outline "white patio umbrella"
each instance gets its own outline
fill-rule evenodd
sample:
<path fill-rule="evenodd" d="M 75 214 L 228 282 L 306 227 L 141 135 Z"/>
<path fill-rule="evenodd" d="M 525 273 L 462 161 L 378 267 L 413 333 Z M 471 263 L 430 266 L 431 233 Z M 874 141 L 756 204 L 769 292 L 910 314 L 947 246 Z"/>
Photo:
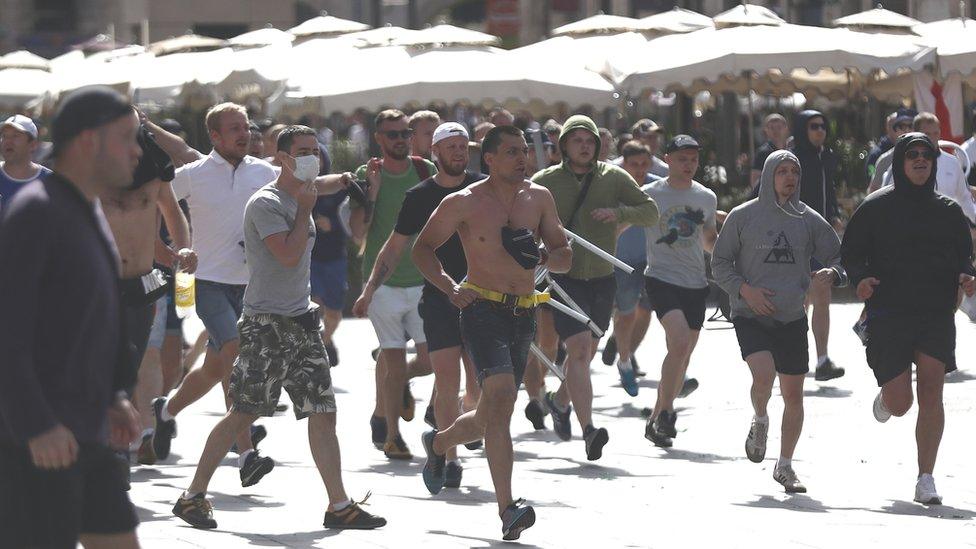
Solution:
<path fill-rule="evenodd" d="M 305 40 L 312 38 L 317 38 L 333 36 L 362 31 L 370 29 L 369 25 L 328 15 L 326 11 L 319 16 L 308 20 L 292 28 L 287 31 L 298 39 Z"/>
<path fill-rule="evenodd" d="M 555 37 L 519 48 L 510 51 L 511 56 L 518 59 L 517 63 L 527 66 L 557 66 L 566 70 L 577 70 L 584 69 L 592 71 L 612 82 L 615 75 L 614 66 L 609 60 L 615 57 L 645 46 L 649 39 L 645 34 L 637 32 L 627 32 L 618 34 L 571 37 L 567 35 Z"/>
<path fill-rule="evenodd" d="M 573 35 L 614 34 L 639 30 L 640 24 L 640 20 L 628 17 L 613 15 L 607 15 L 602 13 L 565 25 L 553 29 L 552 36 Z"/>
<path fill-rule="evenodd" d="M 50 66 L 48 60 L 32 53 L 26 50 L 19 50 L 0 56 L 0 69 L 16 68 L 23 69 L 49 70 Z"/>
<path fill-rule="evenodd" d="M 0 70 L 0 106 L 17 109 L 32 101 L 49 93 L 52 89 L 53 77 L 51 73 L 46 70 L 26 68 L 9 68 Z"/>
<path fill-rule="evenodd" d="M 833 21 L 834 26 L 863 32 L 882 33 L 913 34 L 913 27 L 920 25 L 920 21 L 893 11 L 885 9 L 879 3 L 875 8 L 862 12 L 839 18 Z"/>
<path fill-rule="evenodd" d="M 672 10 L 656 14 L 640 19 L 636 30 L 643 32 L 651 32 L 661 34 L 671 34 L 691 32 L 705 28 L 713 27 L 714 23 L 712 19 L 702 14 L 675 6 Z"/>
<path fill-rule="evenodd" d="M 936 38 L 960 32 L 972 32 L 976 33 L 976 20 L 968 18 L 951 18 L 932 22 L 919 24 L 912 27 L 913 32 L 924 38 Z"/>
<path fill-rule="evenodd" d="M 725 12 L 719 14 L 713 18 L 713 23 L 716 28 L 725 28 L 737 26 L 762 26 L 769 25 L 776 26 L 786 24 L 786 21 L 781 18 L 774 12 L 766 7 L 743 3 Z"/>
<path fill-rule="evenodd" d="M 250 48 L 267 46 L 272 45 L 291 44 L 296 37 L 292 34 L 269 26 L 264 28 L 244 33 L 228 40 L 229 45 L 236 48 Z"/>
<path fill-rule="evenodd" d="M 387 25 L 383 27 L 346 34 L 339 37 L 339 38 L 353 42 L 357 47 L 382 46 L 391 46 L 402 40 L 407 40 L 413 36 L 421 32 L 396 26 Z"/>
<path fill-rule="evenodd" d="M 447 24 L 439 24 L 402 37 L 393 41 L 394 45 L 407 46 L 451 45 L 476 46 L 498 46 L 502 40 L 496 36 Z"/>
<path fill-rule="evenodd" d="M 227 41 L 220 39 L 188 33 L 187 34 L 162 40 L 149 45 L 149 50 L 153 53 L 158 56 L 181 53 L 205 51 L 209 51 L 225 47 L 227 46 Z"/>

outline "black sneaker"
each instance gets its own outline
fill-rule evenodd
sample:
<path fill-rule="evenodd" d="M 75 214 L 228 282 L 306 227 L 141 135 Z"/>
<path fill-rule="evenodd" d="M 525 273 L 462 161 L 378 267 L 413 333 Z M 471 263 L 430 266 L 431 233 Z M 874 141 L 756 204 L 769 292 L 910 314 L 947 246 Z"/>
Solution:
<path fill-rule="evenodd" d="M 677 434 L 676 429 L 676 425 L 677 412 L 673 411 L 669 412 L 665 410 L 659 414 L 657 421 L 658 423 L 658 430 L 671 438 L 676 438 Z"/>
<path fill-rule="evenodd" d="M 433 404 L 432 404 L 427 407 L 424 418 L 425 423 L 435 430 L 437 429 L 436 417 L 435 416 Z"/>
<path fill-rule="evenodd" d="M 445 468 L 445 478 L 444 487 L 449 488 L 459 488 L 462 478 L 463 467 L 459 464 L 455 462 L 448 462 Z"/>
<path fill-rule="evenodd" d="M 164 421 L 161 416 L 162 411 L 169 400 L 165 397 L 160 397 L 153 400 L 152 405 L 155 421 L 154 432 L 152 442 L 153 450 L 158 460 L 162 460 L 167 459 L 170 453 L 171 441 L 175 436 L 176 432 L 176 423 L 175 419 Z"/>
<path fill-rule="evenodd" d="M 374 447 L 379 450 L 382 450 L 384 445 L 387 433 L 387 426 L 385 418 L 373 415 L 370 419 L 371 437 Z"/>
<path fill-rule="evenodd" d="M 678 398 L 684 398 L 688 396 L 692 393 L 699 387 L 699 383 L 696 378 L 685 378 L 681 389 L 678 394 Z"/>
<path fill-rule="evenodd" d="M 362 509 L 360 505 L 365 505 L 370 493 L 360 502 L 354 502 L 340 511 L 327 511 L 324 518 L 323 527 L 331 529 L 355 529 L 366 530 L 378 528 L 386 525 L 386 519 L 371 514 Z"/>
<path fill-rule="evenodd" d="M 823 364 L 816 367 L 815 372 L 815 381 L 827 381 L 844 376 L 845 374 L 845 368 L 835 366 L 833 362 L 828 358 Z"/>
<path fill-rule="evenodd" d="M 261 425 L 250 425 L 250 437 L 252 449 L 257 450 L 258 444 L 265 439 L 267 435 L 267 431 L 265 427 Z M 231 452 L 239 454 L 240 452 L 236 442 L 230 449 Z"/>
<path fill-rule="evenodd" d="M 339 356 L 336 348 L 333 342 L 329 342 L 324 344 L 324 346 L 329 363 L 331 367 L 336 367 L 339 363 Z"/>
<path fill-rule="evenodd" d="M 206 499 L 205 494 L 201 493 L 191 498 L 180 497 L 174 506 L 173 511 L 174 515 L 196 528 L 205 529 L 212 529 L 217 528 L 217 523 L 213 517 L 211 503 Z"/>
<path fill-rule="evenodd" d="M 546 430 L 546 426 L 544 421 L 546 414 L 544 404 L 536 399 L 530 399 L 525 408 L 525 416 L 532 424 L 534 430 Z"/>
<path fill-rule="evenodd" d="M 595 429 L 592 425 L 588 425 L 584 432 L 584 437 L 587 459 L 591 461 L 599 460 L 602 456 L 602 450 L 609 439 L 607 430 L 604 428 Z"/>
<path fill-rule="evenodd" d="M 157 460 L 157 456 L 153 448 L 153 433 L 148 433 L 142 436 L 142 440 L 137 453 L 137 463 L 144 465 L 154 465 Z"/>
<path fill-rule="evenodd" d="M 524 499 L 518 499 L 507 506 L 501 517 L 503 525 L 503 540 L 509 541 L 518 539 L 523 531 L 534 525 L 535 521 L 535 513 L 533 507 L 525 505 Z"/>
<path fill-rule="evenodd" d="M 555 393 L 551 392 L 546 392 L 545 400 L 546 404 L 549 409 L 553 422 L 553 428 L 559 438 L 564 441 L 571 440 L 572 436 L 571 422 L 570 415 L 572 410 L 572 406 L 568 405 L 565 411 L 559 411 L 554 402 Z"/>
<path fill-rule="evenodd" d="M 399 416 L 406 421 L 409 422 L 415 417 L 415 411 L 416 401 L 410 390 L 410 384 L 408 381 L 404 386 L 402 408 Z"/>
<path fill-rule="evenodd" d="M 647 439 L 659 447 L 666 448 L 670 448 L 673 444 L 672 439 L 660 431 L 654 421 L 648 420 L 645 429 L 645 438 Z"/>
<path fill-rule="evenodd" d="M 468 450 L 475 451 L 481 449 L 483 446 L 483 440 L 480 439 L 475 441 L 463 444 Z"/>
<path fill-rule="evenodd" d="M 611 366 L 615 364 L 617 349 L 615 337 L 611 335 L 606 342 L 602 354 L 602 360 L 605 365 Z"/>
<path fill-rule="evenodd" d="M 427 458 L 422 473 L 422 477 L 425 485 L 430 493 L 434 495 L 439 493 L 446 483 L 445 456 L 436 454 L 433 445 L 437 432 L 435 430 L 425 432 L 422 436 L 422 442 Z"/>
<path fill-rule="evenodd" d="M 244 465 L 240 469 L 240 476 L 242 487 L 248 487 L 256 484 L 267 474 L 273 470 L 275 463 L 270 457 L 261 457 L 256 449 L 250 453 L 245 459 Z"/>

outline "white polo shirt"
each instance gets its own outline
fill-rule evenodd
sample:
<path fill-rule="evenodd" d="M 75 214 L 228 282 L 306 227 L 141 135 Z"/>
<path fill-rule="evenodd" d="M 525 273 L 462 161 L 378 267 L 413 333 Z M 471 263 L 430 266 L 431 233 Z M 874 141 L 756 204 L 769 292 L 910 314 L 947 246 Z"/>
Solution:
<path fill-rule="evenodd" d="M 227 284 L 246 285 L 250 275 L 245 261 L 243 219 L 245 206 L 249 198 L 259 189 L 275 180 L 277 176 L 271 165 L 264 161 L 247 155 L 236 169 L 214 150 L 210 155 L 177 169 L 172 185 L 177 199 L 187 199 L 191 218 L 193 247 L 198 256 L 197 278 L 208 281 Z"/>

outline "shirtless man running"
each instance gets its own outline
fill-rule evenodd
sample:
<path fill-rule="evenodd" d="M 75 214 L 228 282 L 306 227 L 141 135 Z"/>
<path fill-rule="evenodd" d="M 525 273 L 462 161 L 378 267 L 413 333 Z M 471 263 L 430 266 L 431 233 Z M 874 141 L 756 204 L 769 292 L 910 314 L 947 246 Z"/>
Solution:
<path fill-rule="evenodd" d="M 451 447 L 484 438 L 505 541 L 518 539 L 522 531 L 535 524 L 534 508 L 512 497 L 511 481 L 513 460 L 510 419 L 525 369 L 526 360 L 536 329 L 534 308 L 549 296 L 534 293 L 534 275 L 536 267 L 543 264 L 554 273 L 566 272 L 571 266 L 572 254 L 561 226 L 553 198 L 547 189 L 525 180 L 528 148 L 522 131 L 512 126 L 497 126 L 487 133 L 481 150 L 490 169 L 490 177 L 444 199 L 428 221 L 413 247 L 413 259 L 421 273 L 461 310 L 461 331 L 465 346 L 473 360 L 483 394 L 476 409 L 461 415 L 447 430 L 426 432 L 422 438 L 428 459 L 422 475 L 429 491 L 436 495 L 445 484 L 445 452 Z M 455 281 L 447 274 L 434 252 L 456 232 L 460 237 L 468 265 L 466 281 Z M 540 235 L 548 253 L 539 249 L 534 235 Z"/>

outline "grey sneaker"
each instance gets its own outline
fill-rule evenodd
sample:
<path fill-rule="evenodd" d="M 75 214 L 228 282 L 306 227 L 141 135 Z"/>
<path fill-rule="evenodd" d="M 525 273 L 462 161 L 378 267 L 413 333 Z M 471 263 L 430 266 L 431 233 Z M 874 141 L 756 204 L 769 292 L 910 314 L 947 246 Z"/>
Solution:
<path fill-rule="evenodd" d="M 880 390 L 873 403 L 873 413 L 874 417 L 878 422 L 883 423 L 889 420 L 892 414 L 885 406 L 883 400 L 881 391 Z"/>
<path fill-rule="evenodd" d="M 931 505 L 942 505 L 942 498 L 937 492 L 934 480 L 931 474 L 924 474 L 919 476 L 916 486 L 914 501 L 924 504 Z"/>
<path fill-rule="evenodd" d="M 807 491 L 806 487 L 800 482 L 791 466 L 775 466 L 773 473 L 773 478 L 784 487 L 787 493 L 806 493 Z"/>
<path fill-rule="evenodd" d="M 754 417 L 745 444 L 745 448 L 746 454 L 749 460 L 755 463 L 761 463 L 765 456 L 767 439 L 769 424 L 768 415 L 765 420 L 761 420 Z"/>

